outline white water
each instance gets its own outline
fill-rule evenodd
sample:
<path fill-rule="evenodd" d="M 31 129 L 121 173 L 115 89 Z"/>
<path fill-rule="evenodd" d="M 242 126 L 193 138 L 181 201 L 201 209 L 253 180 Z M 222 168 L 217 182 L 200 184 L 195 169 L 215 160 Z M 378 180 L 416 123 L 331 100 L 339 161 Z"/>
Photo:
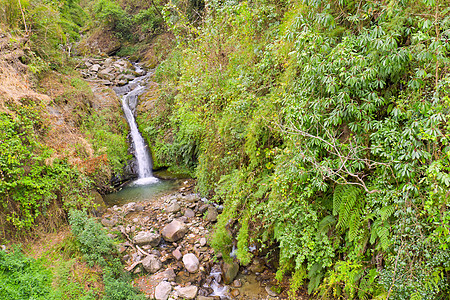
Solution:
<path fill-rule="evenodd" d="M 130 134 L 138 168 L 138 179 L 132 183 L 135 185 L 145 185 L 158 182 L 157 178 L 152 175 L 152 163 L 149 152 L 148 147 L 139 131 L 132 111 L 130 105 L 134 108 L 136 107 L 138 96 L 144 92 L 145 88 L 144 86 L 140 84 L 147 76 L 143 76 L 135 79 L 129 83 L 128 87 L 136 86 L 136 87 L 122 96 L 122 107 L 126 118 L 130 128 Z M 138 71 L 141 68 L 137 67 Z"/>
<path fill-rule="evenodd" d="M 216 265 L 211 268 L 211 271 L 209 275 L 212 279 L 212 281 L 209 286 L 205 284 L 205 287 L 210 287 L 213 291 L 213 292 L 210 296 L 217 296 L 221 298 L 222 299 L 229 299 L 228 296 L 229 287 L 227 285 L 221 284 L 220 283 L 222 280 L 221 275 L 222 277 L 222 272 L 219 265 Z"/>

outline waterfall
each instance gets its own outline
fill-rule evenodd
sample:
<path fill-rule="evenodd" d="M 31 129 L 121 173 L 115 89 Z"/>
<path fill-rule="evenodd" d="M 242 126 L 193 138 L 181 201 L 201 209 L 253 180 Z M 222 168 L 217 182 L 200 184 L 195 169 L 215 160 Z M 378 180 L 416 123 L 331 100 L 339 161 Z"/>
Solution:
<path fill-rule="evenodd" d="M 136 109 L 138 96 L 144 92 L 145 88 L 141 83 L 147 76 L 142 76 L 136 78 L 127 85 L 125 91 L 126 93 L 122 95 L 122 106 L 125 116 L 130 128 L 130 135 L 138 168 L 138 179 L 133 183 L 138 185 L 154 183 L 159 180 L 152 175 L 152 162 L 149 149 L 138 129 L 133 112 Z M 141 70 L 137 65 L 137 72 Z M 117 89 L 116 92 L 120 93 Z"/>

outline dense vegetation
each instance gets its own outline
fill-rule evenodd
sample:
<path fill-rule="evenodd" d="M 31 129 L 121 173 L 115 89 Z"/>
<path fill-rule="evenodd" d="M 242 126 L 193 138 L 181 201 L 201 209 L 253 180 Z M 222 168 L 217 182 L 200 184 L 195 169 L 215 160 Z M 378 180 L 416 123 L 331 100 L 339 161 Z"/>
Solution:
<path fill-rule="evenodd" d="M 26 51 L 20 59 L 32 76 L 33 88 L 45 90 L 41 83 L 52 71 L 64 75 L 68 91 L 53 99 L 52 105 L 70 102 L 81 103 L 90 97 L 87 87 L 69 70 L 75 66 L 70 57 L 81 29 L 98 27 L 112 33 L 123 45 L 118 54 L 133 55 L 155 34 L 168 30 L 175 35 L 177 44 L 166 61 L 158 66 L 156 77 L 160 84 L 157 116 L 153 110 L 140 116 L 141 129 L 153 148 L 157 164 L 188 171 L 197 178 L 199 192 L 225 204 L 224 213 L 220 216 L 212 242 L 227 258 L 233 244 L 238 247 L 237 256 L 243 266 L 251 261 L 250 245 L 257 245 L 260 253 L 277 260 L 277 279 L 290 278 L 292 299 L 303 285 L 317 298 L 382 299 L 448 299 L 450 292 L 450 217 L 449 213 L 450 163 L 449 124 L 450 87 L 449 64 L 450 6 L 448 1 L 436 0 L 379 2 L 371 0 L 239 1 L 150 1 L 83 1 L 83 9 L 77 1 L 22 1 L 0 0 L 0 23 L 10 34 L 6 49 L 14 54 L 17 43 Z M 91 189 L 106 182 L 112 171 L 117 172 L 127 158 L 123 124 L 118 124 L 111 133 L 108 117 L 83 106 L 75 122 L 83 134 L 95 147 L 95 162 L 109 162 L 98 169 L 88 170 L 91 161 L 82 145 L 75 151 L 83 163 L 75 164 L 42 141 L 49 129 L 42 113 L 48 103 L 26 98 L 19 102 L 2 100 L 0 108 L 0 184 L 2 237 L 12 237 L 11 232 L 27 233 L 39 222 L 46 225 L 55 215 L 66 218 L 68 209 L 84 205 Z M 76 239 L 72 244 L 89 261 L 99 261 L 103 269 L 104 291 L 88 295 L 74 282 L 79 298 L 104 296 L 113 299 L 129 299 L 137 296 L 121 272 L 111 243 L 94 223 L 83 214 L 74 212 L 71 221 Z M 47 291 L 51 277 L 41 264 L 17 255 L 0 252 L 1 277 L 17 274 L 35 274 L 33 283 L 43 293 Z M 33 288 L 22 292 L 35 293 Z"/>
<path fill-rule="evenodd" d="M 119 109 L 106 108 L 94 109 L 92 105 L 94 96 L 89 86 L 74 69 L 79 62 L 72 58 L 74 42 L 80 38 L 79 31 L 92 20 L 76 1 L 47 2 L 38 0 L 29 2 L 1 0 L 0 23 L 2 27 L 0 34 L 0 69 L 2 83 L 11 88 L 10 94 L 0 96 L 0 196 L 2 200 L 0 209 L 1 239 L 15 239 L 26 236 L 35 229 L 53 230 L 67 220 L 68 209 L 91 206 L 91 191 L 96 188 L 100 190 L 108 189 L 110 179 L 113 173 L 119 173 L 129 157 L 127 151 L 128 146 L 126 141 L 127 127 Z M 62 124 L 55 124 L 50 120 L 64 111 L 70 111 L 70 115 L 65 115 Z"/>
<path fill-rule="evenodd" d="M 249 245 L 257 244 L 261 252 L 273 257 L 279 248 L 278 279 L 291 274 L 291 295 L 305 283 L 308 291 L 320 298 L 381 299 L 447 299 L 450 293 L 449 205 L 450 167 L 449 126 L 449 53 L 450 15 L 447 1 L 430 0 L 420 1 L 277 1 L 209 1 L 205 9 L 201 27 L 195 25 L 175 7 L 166 6 L 166 22 L 173 33 L 177 35 L 178 47 L 157 70 L 157 80 L 163 85 L 157 104 L 168 108 L 155 119 L 150 112 L 139 119 L 160 163 L 188 167 L 197 178 L 199 191 L 224 203 L 225 209 L 219 220 L 212 242 L 225 254 L 229 253 L 232 242 L 238 246 L 238 258 L 243 265 L 250 262 Z"/>

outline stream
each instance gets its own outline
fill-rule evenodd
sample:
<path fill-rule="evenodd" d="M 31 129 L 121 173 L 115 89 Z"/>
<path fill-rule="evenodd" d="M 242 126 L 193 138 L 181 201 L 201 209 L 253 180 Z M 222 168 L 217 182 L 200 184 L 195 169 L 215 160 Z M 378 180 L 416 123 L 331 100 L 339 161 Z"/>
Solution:
<path fill-rule="evenodd" d="M 108 208 L 100 221 L 104 226 L 110 228 L 112 237 L 119 231 L 127 241 L 120 244 L 119 249 L 126 270 L 134 274 L 134 284 L 150 299 L 200 299 L 204 300 L 223 299 L 280 299 L 279 295 L 266 289 L 273 284 L 273 274 L 258 260 L 245 268 L 236 261 L 230 264 L 225 264 L 208 244 L 210 232 L 221 211 L 220 206 L 194 193 L 195 183 L 192 179 L 161 179 L 153 175 L 151 155 L 147 145 L 139 131 L 135 119 L 135 114 L 138 98 L 145 90 L 146 83 L 151 73 L 134 78 L 125 86 L 113 88 L 121 99 L 124 114 L 130 127 L 130 146 L 136 160 L 137 179 L 124 185 L 119 191 L 103 196 Z M 136 73 L 145 73 L 139 66 L 135 65 Z"/>

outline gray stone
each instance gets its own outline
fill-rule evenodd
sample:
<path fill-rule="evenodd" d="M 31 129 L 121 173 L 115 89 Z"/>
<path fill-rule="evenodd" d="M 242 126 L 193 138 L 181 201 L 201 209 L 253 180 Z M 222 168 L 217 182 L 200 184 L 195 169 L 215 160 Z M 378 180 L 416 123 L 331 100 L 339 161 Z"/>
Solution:
<path fill-rule="evenodd" d="M 231 263 L 231 264 L 223 262 L 222 269 L 224 283 L 228 285 L 231 284 L 237 275 L 239 270 L 239 264 L 235 262 Z"/>
<path fill-rule="evenodd" d="M 161 231 L 161 234 L 164 239 L 165 240 L 169 242 L 174 242 L 182 238 L 183 238 L 187 231 L 187 228 L 185 224 L 177 220 L 173 220 L 170 224 L 166 225 Z"/>
<path fill-rule="evenodd" d="M 218 214 L 217 209 L 213 206 L 209 206 L 207 211 L 206 220 L 210 222 L 213 222 L 217 221 Z"/>
<path fill-rule="evenodd" d="M 152 273 L 152 274 L 158 271 L 162 267 L 162 263 L 156 255 L 150 254 L 152 255 L 148 255 L 142 262 L 142 264 L 144 268 L 147 272 Z"/>
<path fill-rule="evenodd" d="M 189 194 L 187 195 L 183 197 L 182 196 L 183 201 L 190 203 L 197 202 L 201 199 L 200 198 L 198 194 Z"/>
<path fill-rule="evenodd" d="M 166 211 L 169 213 L 174 213 L 179 212 L 181 208 L 179 204 L 177 203 L 179 202 L 174 201 L 167 207 Z"/>
<path fill-rule="evenodd" d="M 109 67 L 105 69 L 98 72 L 98 77 L 111 81 L 114 80 L 114 79 L 116 76 L 114 72 L 115 71 L 114 68 Z"/>
<path fill-rule="evenodd" d="M 199 261 L 197 257 L 193 254 L 192 253 L 188 253 L 183 256 L 183 263 L 188 272 L 193 273 L 197 272 L 199 268 Z"/>
<path fill-rule="evenodd" d="M 124 75 L 123 79 L 124 78 L 126 80 L 130 81 L 136 78 L 134 77 L 136 76 L 130 74 Z"/>
<path fill-rule="evenodd" d="M 183 299 L 195 299 L 196 295 L 197 295 L 198 289 L 196 286 L 186 286 L 188 287 L 183 287 L 178 289 L 177 292 L 179 297 Z"/>
<path fill-rule="evenodd" d="M 194 211 L 192 209 L 188 208 L 184 211 L 184 216 L 188 218 L 193 218 L 195 215 Z"/>
<path fill-rule="evenodd" d="M 148 245 L 148 244 L 154 247 L 158 246 L 162 237 L 159 234 L 150 232 L 151 231 L 142 231 L 137 233 L 137 235 L 133 238 L 133 242 L 138 245 Z"/>
<path fill-rule="evenodd" d="M 170 283 L 166 281 L 163 281 L 157 285 L 155 289 L 155 293 L 154 298 L 157 300 L 167 300 L 172 289 L 172 287 Z"/>
<path fill-rule="evenodd" d="M 204 296 L 199 295 L 197 298 L 197 300 L 215 300 L 215 299 L 214 297 Z"/>
<path fill-rule="evenodd" d="M 207 241 L 206 238 L 202 237 L 199 242 L 202 247 L 206 245 Z"/>
<path fill-rule="evenodd" d="M 208 209 L 209 205 L 208 204 L 204 204 L 200 206 L 198 210 L 200 214 L 201 214 L 205 213 Z"/>
<path fill-rule="evenodd" d="M 102 225 L 106 226 L 107 227 L 113 227 L 118 223 L 118 219 L 113 217 L 112 219 L 103 218 L 101 221 Z"/>
<path fill-rule="evenodd" d="M 172 254 L 176 260 L 180 260 L 182 258 L 182 254 L 179 249 L 175 249 L 172 253 Z"/>
<path fill-rule="evenodd" d="M 98 72 L 100 68 L 100 65 L 99 64 L 95 64 L 93 65 L 88 69 L 93 72 Z"/>

